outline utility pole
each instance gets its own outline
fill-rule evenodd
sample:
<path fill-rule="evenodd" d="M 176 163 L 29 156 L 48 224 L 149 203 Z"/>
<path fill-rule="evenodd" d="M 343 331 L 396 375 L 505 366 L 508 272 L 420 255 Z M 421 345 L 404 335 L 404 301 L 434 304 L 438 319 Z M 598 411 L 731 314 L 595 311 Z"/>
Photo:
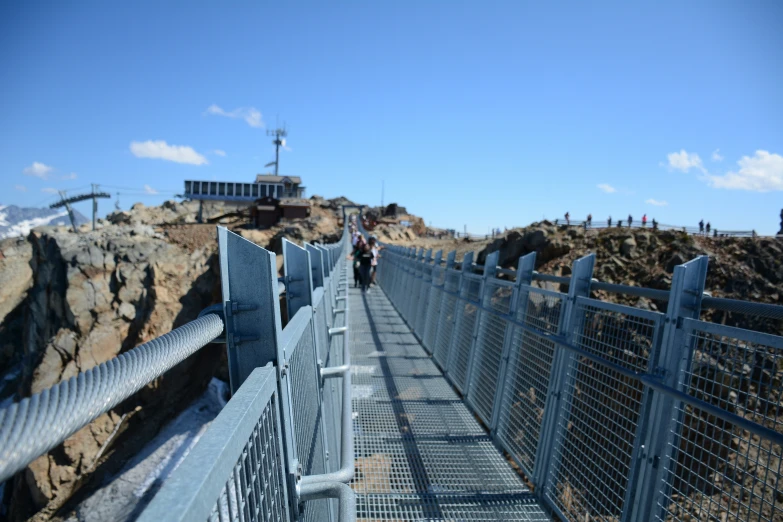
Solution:
<path fill-rule="evenodd" d="M 279 150 L 281 146 L 285 146 L 285 139 L 284 139 L 287 135 L 287 131 L 285 127 L 272 130 L 267 130 L 267 136 L 274 136 L 275 138 L 272 143 L 275 145 L 275 159 L 274 163 L 275 169 L 274 173 L 277 177 L 279 170 Z M 271 161 L 267 166 L 272 165 Z"/>
<path fill-rule="evenodd" d="M 61 198 L 61 206 L 65 206 L 73 229 L 75 233 L 78 233 L 75 223 L 75 219 L 72 208 L 70 204 L 70 201 L 65 198 L 67 192 L 60 190 L 59 194 Z"/>
<path fill-rule="evenodd" d="M 92 218 L 92 230 L 95 231 L 96 229 L 96 215 L 98 206 L 96 197 L 95 196 L 97 184 L 91 184 L 92 194 L 93 206 L 92 211 L 93 209 Z"/>

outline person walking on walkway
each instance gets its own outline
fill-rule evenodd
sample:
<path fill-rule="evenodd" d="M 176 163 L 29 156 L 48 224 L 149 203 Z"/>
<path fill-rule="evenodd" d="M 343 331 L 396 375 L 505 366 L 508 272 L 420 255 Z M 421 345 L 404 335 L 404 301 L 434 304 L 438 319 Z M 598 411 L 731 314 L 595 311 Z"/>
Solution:
<path fill-rule="evenodd" d="M 612 219 L 611 214 L 608 218 L 607 223 L 607 228 L 611 228 L 612 224 Z"/>
<path fill-rule="evenodd" d="M 702 218 L 699 223 L 699 233 L 703 233 L 704 231 L 704 221 Z"/>
<path fill-rule="evenodd" d="M 628 220 L 628 225 L 630 229 L 632 227 L 632 223 L 633 219 L 631 215 L 629 213 Z"/>
<path fill-rule="evenodd" d="M 370 274 L 372 266 L 373 255 L 372 250 L 369 244 L 364 244 L 358 258 L 362 292 L 364 293 L 369 291 L 368 289 L 370 281 Z"/>
<path fill-rule="evenodd" d="M 708 236 L 710 232 L 711 228 L 711 226 L 709 222 L 707 222 L 706 227 L 706 235 Z"/>
<path fill-rule="evenodd" d="M 568 212 L 566 212 L 564 217 L 565 217 L 566 222 L 567 226 L 570 225 L 570 213 Z"/>
<path fill-rule="evenodd" d="M 376 274 L 379 256 L 379 253 L 382 247 L 378 245 L 377 239 L 375 236 L 371 236 L 369 242 L 373 256 L 371 265 L 370 284 L 372 286 L 376 286 Z"/>
<path fill-rule="evenodd" d="M 354 247 L 352 253 L 348 258 L 348 259 L 352 260 L 354 280 L 354 287 L 358 287 L 361 283 L 361 279 L 359 258 L 361 254 L 364 243 L 363 237 L 360 236 L 357 241 L 357 243 Z"/>
<path fill-rule="evenodd" d="M 587 217 L 587 227 L 591 227 L 592 225 L 592 215 L 590 212 Z"/>
<path fill-rule="evenodd" d="M 647 217 L 645 213 L 642 218 L 642 227 L 646 227 L 647 221 Z"/>

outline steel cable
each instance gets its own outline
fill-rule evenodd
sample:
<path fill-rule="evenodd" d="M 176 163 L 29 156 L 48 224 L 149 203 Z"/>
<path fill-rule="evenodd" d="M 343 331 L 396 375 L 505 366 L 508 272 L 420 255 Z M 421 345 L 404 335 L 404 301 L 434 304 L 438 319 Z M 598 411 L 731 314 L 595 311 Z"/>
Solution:
<path fill-rule="evenodd" d="M 0 482 L 4 481 L 99 416 L 117 405 L 138 391 L 144 386 L 210 342 L 223 332 L 223 321 L 217 314 L 207 314 L 172 331 L 135 348 L 70 379 L 0 410 Z"/>

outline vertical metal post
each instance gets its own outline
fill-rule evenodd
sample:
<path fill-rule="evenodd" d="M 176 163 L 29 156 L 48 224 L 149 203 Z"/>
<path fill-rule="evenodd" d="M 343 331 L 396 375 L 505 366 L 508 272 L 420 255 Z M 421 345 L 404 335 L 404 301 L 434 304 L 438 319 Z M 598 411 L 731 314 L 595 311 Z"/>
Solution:
<path fill-rule="evenodd" d="M 482 311 L 481 308 L 477 308 L 476 313 L 477 315 L 473 330 L 471 345 L 468 355 L 468 363 L 466 375 L 466 380 L 463 392 L 465 397 L 467 398 L 472 384 L 475 378 L 473 370 L 476 359 L 478 355 L 478 340 L 479 336 L 483 336 L 484 324 L 482 324 L 487 312 Z M 486 257 L 484 267 L 478 299 L 480 305 L 489 308 L 489 302 L 491 298 L 491 291 L 487 282 L 496 275 L 497 269 L 497 263 L 499 259 L 499 250 L 491 253 Z"/>
<path fill-rule="evenodd" d="M 454 327 L 448 353 L 447 363 L 443 369 L 445 374 L 449 374 L 454 365 L 456 354 L 456 349 L 465 305 L 461 300 L 457 299 L 455 304 L 454 323 Z M 458 286 L 458 295 L 462 295 L 462 292 L 468 282 L 465 273 L 471 273 L 474 256 L 474 252 L 469 252 L 464 254 L 461 266 L 461 271 L 460 282 Z"/>
<path fill-rule="evenodd" d="M 322 250 L 308 243 L 305 243 L 305 248 L 310 255 L 310 260 L 312 267 L 312 277 L 313 287 L 315 288 L 324 286 L 323 257 Z"/>
<path fill-rule="evenodd" d="M 560 346 L 556 346 L 550 377 L 549 390 L 545 405 L 545 412 L 538 444 L 536 449 L 535 468 L 532 481 L 544 492 L 548 481 L 552 479 L 559 463 L 558 459 L 553 457 L 552 450 L 556 435 L 557 419 L 563 406 L 562 397 L 563 388 L 568 374 L 575 359 L 570 352 Z M 558 333 L 571 344 L 576 337 L 576 333 L 572 330 L 577 322 L 577 312 L 576 301 L 578 297 L 589 297 L 591 282 L 595 260 L 595 254 L 590 254 L 577 260 L 573 264 L 563 318 Z"/>
<path fill-rule="evenodd" d="M 638 477 L 637 485 L 626 499 L 632 501 L 632 506 L 626 505 L 624 520 L 656 520 L 656 496 L 668 497 L 669 493 L 664 475 L 671 460 L 676 458 L 676 443 L 678 426 L 683 426 L 677 415 L 676 400 L 666 394 L 653 392 L 648 418 L 642 420 L 648 426 L 637 460 L 632 463 L 631 477 Z M 664 321 L 663 335 L 659 353 L 653 355 L 649 365 L 654 375 L 661 376 L 665 385 L 680 391 L 686 391 L 689 383 L 684 376 L 692 363 L 693 349 L 682 328 L 682 319 L 699 319 L 708 265 L 708 256 L 701 256 L 674 268 L 670 296 Z"/>
<path fill-rule="evenodd" d="M 446 264 L 446 268 L 449 269 L 453 268 L 455 264 L 456 253 L 456 249 L 447 254 Z"/>
<path fill-rule="evenodd" d="M 305 249 L 283 238 L 284 273 L 286 286 L 286 302 L 289 320 L 293 318 L 297 311 L 304 306 L 312 305 L 312 295 L 313 287 L 310 257 Z"/>
<path fill-rule="evenodd" d="M 527 307 L 528 293 L 522 289 L 523 285 L 528 285 L 532 283 L 533 272 L 535 268 L 536 252 L 532 252 L 519 258 L 514 287 L 510 305 L 509 318 L 519 317 L 522 321 Z M 497 429 L 502 399 L 504 395 L 504 389 L 508 380 L 507 376 L 510 356 L 516 329 L 511 323 L 507 323 L 494 401 L 493 406 L 493 414 L 490 426 L 493 437 L 497 437 Z"/>
<path fill-rule="evenodd" d="M 231 392 L 235 393 L 253 370 L 270 362 L 277 365 L 278 361 L 283 359 L 278 341 L 282 331 L 279 305 L 275 255 L 223 227 L 218 227 L 219 254 L 223 303 L 226 325 L 227 352 Z"/>

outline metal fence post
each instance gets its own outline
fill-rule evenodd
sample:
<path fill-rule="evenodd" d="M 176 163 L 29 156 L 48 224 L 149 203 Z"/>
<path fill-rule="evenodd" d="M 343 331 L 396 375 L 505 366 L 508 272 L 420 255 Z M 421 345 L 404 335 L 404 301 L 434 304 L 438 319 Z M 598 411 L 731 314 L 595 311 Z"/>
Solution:
<path fill-rule="evenodd" d="M 308 243 L 305 243 L 305 248 L 310 254 L 310 260 L 312 267 L 312 275 L 313 287 L 315 288 L 324 286 L 323 257 L 322 251 L 318 248 Z"/>
<path fill-rule="evenodd" d="M 413 322 L 415 327 L 414 332 L 421 343 L 424 347 L 424 321 L 427 309 L 427 305 L 429 300 L 429 293 L 431 285 L 432 263 L 432 249 L 428 249 L 420 266 L 421 275 L 420 278 L 420 286 L 418 294 L 418 303 L 416 308 Z M 429 282 L 427 279 L 427 273 L 429 270 Z"/>
<path fill-rule="evenodd" d="M 218 236 L 222 294 L 226 326 L 227 354 L 231 393 L 235 393 L 255 368 L 264 367 L 271 361 L 276 366 L 282 355 L 278 341 L 282 331 L 279 305 L 276 260 L 276 255 L 222 227 L 218 227 Z"/>
<path fill-rule="evenodd" d="M 458 298 L 456 301 L 456 309 L 454 315 L 454 329 L 453 327 L 445 368 L 443 368 L 443 373 L 448 375 L 454 364 L 454 360 L 456 356 L 456 346 L 458 342 L 458 334 L 461 324 L 464 307 Z M 460 280 L 457 291 L 458 295 L 461 295 L 463 289 L 468 280 L 463 276 L 467 273 L 470 273 L 474 257 L 474 252 L 469 252 L 464 254 L 461 266 L 461 273 Z"/>
<path fill-rule="evenodd" d="M 286 302 L 289 320 L 293 318 L 296 313 L 301 307 L 313 304 L 312 299 L 313 286 L 311 265 L 309 253 L 303 248 L 283 238 L 284 278 L 286 285 Z"/>
<path fill-rule="evenodd" d="M 693 260 L 675 267 L 659 353 L 651 361 L 652 373 L 662 378 L 664 385 L 683 392 L 689 384 L 683 376 L 691 364 L 693 354 L 692 345 L 688 343 L 682 328 L 682 319 L 699 319 L 708 265 L 708 256 L 701 256 Z M 660 509 L 656 504 L 656 497 L 668 497 L 663 477 L 669 461 L 676 457 L 677 426 L 682 425 L 676 417 L 676 400 L 668 395 L 652 391 L 653 398 L 646 421 L 649 428 L 644 437 L 639 457 L 634 464 L 638 485 L 632 493 L 632 509 L 625 509 L 629 514 L 625 520 L 654 520 Z"/>
<path fill-rule="evenodd" d="M 547 483 L 554 475 L 554 471 L 559 464 L 552 454 L 553 445 L 556 436 L 557 418 L 561 413 L 563 406 L 561 395 L 566 378 L 574 357 L 565 349 L 556 345 L 550 380 L 549 392 L 546 399 L 544 416 L 535 457 L 536 464 L 532 483 L 538 485 L 543 496 L 546 489 Z M 590 254 L 577 260 L 573 264 L 566 304 L 558 333 L 571 343 L 576 336 L 572 326 L 577 324 L 576 316 L 577 310 L 575 305 L 578 297 L 589 297 L 591 282 L 595 260 L 595 254 Z"/>
<path fill-rule="evenodd" d="M 510 305 L 509 317 L 514 318 L 524 314 L 527 307 L 528 293 L 522 291 L 522 286 L 531 284 L 535 267 L 536 253 L 532 252 L 519 258 L 514 287 Z M 496 437 L 502 399 L 504 395 L 507 378 L 509 359 L 514 339 L 514 335 L 517 330 L 512 324 L 508 323 L 505 334 L 497 385 L 493 405 L 493 415 L 490 427 L 493 437 Z"/>
<path fill-rule="evenodd" d="M 435 254 L 433 265 L 430 274 L 430 284 L 428 290 L 426 303 L 428 303 L 424 311 L 422 334 L 422 345 L 429 354 L 434 354 L 434 345 L 433 337 L 435 333 L 433 329 L 437 329 L 437 323 L 440 312 L 440 303 L 438 291 L 434 275 L 436 270 L 441 270 L 442 256 L 442 250 L 438 250 Z"/>
<path fill-rule="evenodd" d="M 467 399 L 471 386 L 474 380 L 473 369 L 477 353 L 477 342 L 482 326 L 482 318 L 487 312 L 482 311 L 480 307 L 475 310 L 477 315 L 472 336 L 471 346 L 468 353 L 468 363 L 464 388 L 463 393 L 466 399 Z M 497 271 L 497 263 L 499 259 L 499 250 L 491 253 L 486 257 L 479 296 L 479 302 L 480 306 L 487 306 L 487 302 L 491 295 L 488 290 L 487 281 L 495 276 Z"/>

